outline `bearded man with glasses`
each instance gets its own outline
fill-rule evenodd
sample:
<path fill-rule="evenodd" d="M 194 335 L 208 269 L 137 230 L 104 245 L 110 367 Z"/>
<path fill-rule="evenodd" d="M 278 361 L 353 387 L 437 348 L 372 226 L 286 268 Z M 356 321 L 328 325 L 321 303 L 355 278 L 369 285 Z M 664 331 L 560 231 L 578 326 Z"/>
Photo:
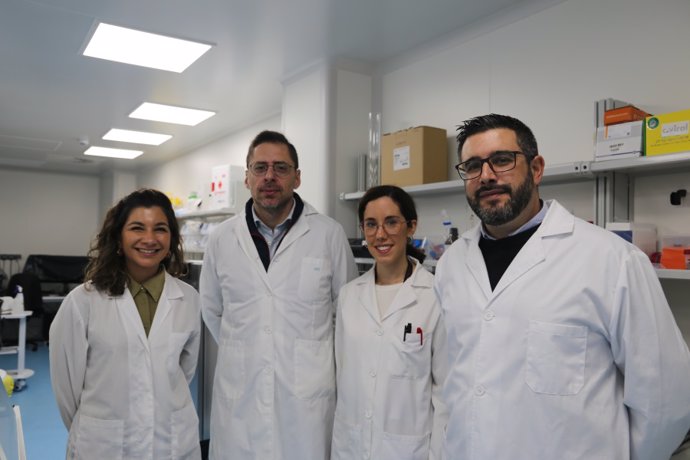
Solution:
<path fill-rule="evenodd" d="M 200 278 L 203 318 L 209 330 L 219 345 L 212 400 L 210 459 L 265 460 L 299 459 L 322 460 L 329 458 L 335 403 L 335 373 L 333 347 L 335 306 L 339 289 L 357 274 L 352 252 L 342 227 L 332 219 L 319 213 L 294 192 L 302 182 L 296 149 L 282 133 L 263 130 L 251 143 L 247 156 L 246 185 L 253 196 L 246 204 L 244 212 L 220 224 L 209 237 Z"/>
<path fill-rule="evenodd" d="M 579 219 L 554 200 L 541 200 L 538 189 L 544 173 L 544 161 L 531 130 L 523 122 L 508 116 L 492 114 L 467 120 L 458 129 L 459 176 L 465 181 L 466 200 L 482 222 L 448 248 L 437 265 L 434 286 L 440 302 L 448 332 L 449 369 L 443 396 L 450 412 L 443 450 L 446 459 L 483 460 L 487 459 L 542 460 L 562 459 L 651 460 L 668 459 L 690 427 L 690 353 L 673 317 L 653 267 L 644 253 L 613 233 Z"/>

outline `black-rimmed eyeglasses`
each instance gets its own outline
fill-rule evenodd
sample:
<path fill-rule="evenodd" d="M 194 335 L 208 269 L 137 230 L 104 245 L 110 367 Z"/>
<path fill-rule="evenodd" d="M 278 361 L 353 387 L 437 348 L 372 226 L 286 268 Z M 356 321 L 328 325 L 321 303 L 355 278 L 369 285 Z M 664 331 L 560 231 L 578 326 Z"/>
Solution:
<path fill-rule="evenodd" d="M 506 172 L 515 168 L 517 154 L 526 155 L 522 152 L 518 151 L 495 151 L 486 158 L 471 158 L 454 166 L 462 180 L 468 180 L 475 179 L 481 175 L 484 163 L 488 163 L 491 169 L 495 173 L 499 173 Z"/>
<path fill-rule="evenodd" d="M 285 162 L 276 162 L 272 163 L 264 162 L 256 162 L 248 165 L 248 170 L 253 174 L 260 177 L 266 175 L 269 169 L 272 168 L 275 175 L 279 177 L 284 177 L 288 175 L 292 169 L 296 167 Z"/>

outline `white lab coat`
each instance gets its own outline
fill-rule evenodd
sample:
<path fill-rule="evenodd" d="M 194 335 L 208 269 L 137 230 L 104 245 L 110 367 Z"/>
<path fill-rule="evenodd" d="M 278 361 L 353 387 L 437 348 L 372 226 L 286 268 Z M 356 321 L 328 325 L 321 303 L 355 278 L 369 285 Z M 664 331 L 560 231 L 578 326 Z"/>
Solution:
<path fill-rule="evenodd" d="M 177 459 L 200 459 L 198 420 L 188 385 L 194 374 L 198 357 L 200 326 L 199 295 L 192 287 L 166 273 L 164 286 L 148 337 L 133 299 L 127 287 L 121 296 L 114 296 L 80 285 L 65 298 L 50 328 L 50 367 L 52 384 L 61 416 L 69 432 L 67 458 L 90 460 Z"/>
<path fill-rule="evenodd" d="M 335 399 L 335 376 L 333 350 L 335 303 L 340 288 L 357 274 L 353 256 L 342 227 L 331 218 L 318 213 L 305 202 L 303 212 L 284 238 L 266 271 L 248 229 L 244 212 L 220 224 L 209 237 L 200 279 L 203 319 L 219 346 L 212 396 L 210 459 L 323 460 L 329 457 Z"/>
<path fill-rule="evenodd" d="M 435 282 L 447 326 L 450 366 L 445 395 L 450 412 L 444 454 L 447 460 L 515 459 L 520 460 L 548 459 L 657 460 L 668 459 L 690 427 L 690 353 L 677 327 L 655 273 L 646 255 L 617 235 L 574 217 L 555 201 L 550 201 L 545 220 L 511 263 L 492 293 L 484 260 L 478 245 L 479 227 L 466 233 L 446 251 L 437 267 Z"/>
<path fill-rule="evenodd" d="M 447 370 L 446 332 L 433 288 L 433 275 L 418 263 L 410 277 L 404 282 L 382 319 L 377 304 L 375 289 L 375 276 L 373 268 L 344 287 L 340 293 L 336 323 L 336 338 L 337 400 L 331 460 L 375 459 L 380 460 L 420 460 L 439 459 L 447 415 L 446 407 L 441 400 L 441 393 Z M 410 322 L 412 333 L 404 335 L 404 328 Z M 419 326 L 422 330 L 421 338 L 416 332 Z"/>

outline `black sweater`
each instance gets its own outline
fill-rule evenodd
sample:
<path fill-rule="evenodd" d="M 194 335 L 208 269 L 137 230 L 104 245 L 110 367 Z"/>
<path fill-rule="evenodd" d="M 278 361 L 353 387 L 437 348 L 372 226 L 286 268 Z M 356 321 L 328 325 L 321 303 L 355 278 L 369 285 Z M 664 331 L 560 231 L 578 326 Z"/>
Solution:
<path fill-rule="evenodd" d="M 496 240 L 488 239 L 482 236 L 479 241 L 479 247 L 482 253 L 487 269 L 492 290 L 495 288 L 504 273 L 524 245 L 539 227 L 539 224 L 520 233 Z"/>

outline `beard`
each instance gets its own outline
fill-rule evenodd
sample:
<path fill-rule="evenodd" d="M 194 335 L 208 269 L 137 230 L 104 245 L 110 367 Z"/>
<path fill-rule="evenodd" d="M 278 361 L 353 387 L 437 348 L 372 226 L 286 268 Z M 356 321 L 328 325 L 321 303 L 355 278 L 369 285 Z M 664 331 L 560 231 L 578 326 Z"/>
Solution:
<path fill-rule="evenodd" d="M 489 185 L 480 187 L 473 196 L 467 195 L 467 200 L 469 205 L 473 211 L 479 218 L 484 225 L 497 226 L 505 224 L 515 219 L 528 205 L 535 187 L 531 170 L 528 169 L 528 174 L 524 181 L 514 191 L 510 185 Z M 509 194 L 510 200 L 502 206 L 493 206 L 489 205 L 483 208 L 480 203 L 479 194 L 490 190 L 500 190 Z"/>

